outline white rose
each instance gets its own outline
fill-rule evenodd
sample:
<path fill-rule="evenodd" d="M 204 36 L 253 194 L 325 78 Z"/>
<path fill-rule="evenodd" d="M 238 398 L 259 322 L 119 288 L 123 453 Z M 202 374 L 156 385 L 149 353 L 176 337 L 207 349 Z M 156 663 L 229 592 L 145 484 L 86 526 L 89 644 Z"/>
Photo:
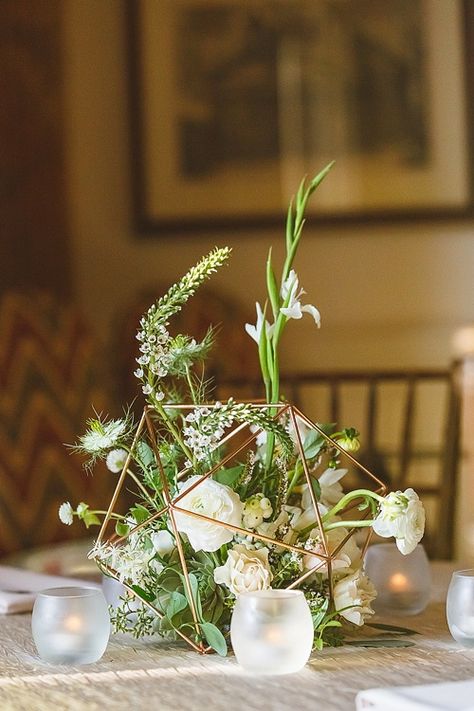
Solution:
<path fill-rule="evenodd" d="M 373 525 L 374 532 L 382 537 L 394 537 L 398 548 L 402 554 L 406 555 L 412 552 L 423 537 L 425 525 L 425 513 L 423 505 L 416 493 L 411 487 L 402 492 L 398 491 L 389 493 L 381 503 L 378 515 Z"/>
<path fill-rule="evenodd" d="M 174 539 L 170 532 L 166 530 L 162 530 L 155 532 L 151 535 L 151 539 L 153 547 L 156 553 L 162 557 L 169 555 L 173 551 L 175 547 Z"/>
<path fill-rule="evenodd" d="M 228 523 L 234 526 L 241 527 L 243 505 L 237 493 L 227 486 L 208 478 L 200 484 L 176 503 L 177 507 L 202 515 L 219 522 Z M 230 542 L 234 536 L 234 532 L 222 526 L 175 510 L 174 515 L 178 531 L 187 534 L 190 544 L 195 551 L 203 550 L 213 552 L 219 549 L 222 545 Z M 180 486 L 180 493 L 185 491 L 196 482 L 202 479 L 198 474 L 189 478 L 185 483 Z"/>
<path fill-rule="evenodd" d="M 338 551 L 332 561 L 332 570 L 354 569 L 361 566 L 361 552 L 355 541 L 354 536 L 350 536 L 343 546 Z M 348 530 L 342 527 L 329 530 L 326 535 L 329 553 L 332 554 L 349 534 Z M 323 560 L 309 553 L 304 556 L 304 567 L 307 569 L 318 566 L 323 562 Z M 316 544 L 310 547 L 316 552 L 324 555 L 324 548 L 321 542 L 317 542 L 320 536 L 319 529 L 315 528 L 310 533 L 310 538 L 316 539 Z M 327 563 L 325 563 L 314 572 L 327 574 Z"/>
<path fill-rule="evenodd" d="M 363 574 L 360 569 L 354 573 L 341 579 L 335 586 L 333 592 L 335 608 L 345 619 L 354 624 L 360 626 L 364 624 L 365 617 L 375 613 L 370 606 L 376 595 L 376 591 L 372 583 L 367 576 Z"/>
<path fill-rule="evenodd" d="M 267 548 L 254 549 L 238 543 L 228 553 L 226 563 L 222 566 L 215 568 L 214 573 L 214 579 L 216 583 L 226 585 L 235 596 L 245 592 L 251 592 L 267 589 L 271 587 L 272 574 L 269 566 L 268 557 L 269 552 Z"/>

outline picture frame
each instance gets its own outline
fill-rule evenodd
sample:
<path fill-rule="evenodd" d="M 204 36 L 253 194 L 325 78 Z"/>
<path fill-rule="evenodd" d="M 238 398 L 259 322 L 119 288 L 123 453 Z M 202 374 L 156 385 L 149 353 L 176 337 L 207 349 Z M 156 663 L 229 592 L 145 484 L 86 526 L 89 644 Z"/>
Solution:
<path fill-rule="evenodd" d="M 472 143 L 471 126 L 473 88 L 472 61 L 474 7 L 468 0 L 452 0 L 448 3 L 423 0 L 358 0 L 358 4 L 324 0 L 190 0 L 128 0 L 132 175 L 135 223 L 139 233 L 262 228 L 283 223 L 285 208 L 303 175 L 313 175 L 332 160 L 337 161 L 330 180 L 320 186 L 311 220 L 332 224 L 466 218 L 473 217 Z"/>

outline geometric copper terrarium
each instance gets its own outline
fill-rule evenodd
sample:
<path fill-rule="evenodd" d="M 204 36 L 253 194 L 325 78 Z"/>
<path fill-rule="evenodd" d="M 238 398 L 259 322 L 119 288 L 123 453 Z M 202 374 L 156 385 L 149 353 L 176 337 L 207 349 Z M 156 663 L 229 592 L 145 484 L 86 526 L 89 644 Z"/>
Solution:
<path fill-rule="evenodd" d="M 237 425 L 218 443 L 219 452 L 224 452 L 221 459 L 183 492 L 171 493 L 158 446 L 160 435 L 156 425 L 154 408 L 148 405 L 144 409 L 131 448 L 132 453 L 142 437 L 146 437 L 155 459 L 157 472 L 161 482 L 164 505 L 155 509 L 150 507 L 149 516 L 129 530 L 126 535 L 106 535 L 115 510 L 120 493 L 126 482 L 131 459 L 131 452 L 127 457 L 98 536 L 96 544 L 109 543 L 120 546 L 131 536 L 150 526 L 159 519 L 165 518 L 168 528 L 174 537 L 183 575 L 183 582 L 193 622 L 194 634 L 186 634 L 177 628 L 174 632 L 198 652 L 205 653 L 213 651 L 203 640 L 199 617 L 183 546 L 183 539 L 176 522 L 176 514 L 200 519 L 254 540 L 311 557 L 313 564 L 286 588 L 296 588 L 317 571 L 323 569 L 327 573 L 329 598 L 332 599 L 332 565 L 339 552 L 354 533 L 354 529 L 339 542 L 336 547 L 330 550 L 317 501 L 317 489 L 314 485 L 315 477 L 306 458 L 301 435 L 301 429 L 313 430 L 357 472 L 359 477 L 367 480 L 366 488 L 371 484 L 382 497 L 387 491 L 386 485 L 359 462 L 317 424 L 312 421 L 293 405 L 285 403 L 274 404 L 254 403 L 252 407 L 265 410 L 291 432 L 303 480 L 307 485 L 316 518 L 320 544 L 317 550 L 281 540 L 238 526 L 212 518 L 183 507 L 182 499 L 204 482 L 251 450 L 263 430 L 257 427 L 251 429 L 247 423 Z M 164 616 L 163 611 L 152 601 L 141 596 L 137 589 L 125 580 L 123 584 L 128 591 L 135 596 L 159 618 Z M 339 512 L 342 518 L 350 512 L 352 520 L 355 516 L 363 521 L 369 512 L 358 510 L 357 501 L 352 500 L 349 506 Z M 170 404 L 165 406 L 167 411 L 192 411 L 207 406 Z M 104 573 L 118 580 L 118 574 L 111 566 L 99 557 L 96 562 Z M 194 473 L 191 467 L 187 467 L 177 474 L 181 482 Z M 372 530 L 369 526 L 361 552 L 363 557 L 369 541 Z"/>

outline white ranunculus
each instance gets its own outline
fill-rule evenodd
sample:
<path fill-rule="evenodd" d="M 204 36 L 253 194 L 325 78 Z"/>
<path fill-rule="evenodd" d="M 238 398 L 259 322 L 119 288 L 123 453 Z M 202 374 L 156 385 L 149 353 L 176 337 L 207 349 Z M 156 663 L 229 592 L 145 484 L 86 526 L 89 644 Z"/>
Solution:
<path fill-rule="evenodd" d="M 343 578 L 335 584 L 333 594 L 336 611 L 340 611 L 341 616 L 350 622 L 359 626 L 363 625 L 366 617 L 375 614 L 370 605 L 376 596 L 376 591 L 372 583 L 366 575 L 360 570 Z"/>
<path fill-rule="evenodd" d="M 403 492 L 399 491 L 389 493 L 381 503 L 378 514 L 373 525 L 374 532 L 383 538 L 394 537 L 398 548 L 402 554 L 406 555 L 412 552 L 423 537 L 425 525 L 425 513 L 423 505 L 416 493 L 411 487 Z"/>
<path fill-rule="evenodd" d="M 354 570 L 361 565 L 361 552 L 353 536 L 350 536 L 332 560 L 332 571 L 339 570 L 350 569 Z M 349 534 L 349 530 L 343 527 L 332 529 L 326 532 L 327 544 L 330 555 L 339 547 L 342 542 Z M 304 567 L 307 569 L 318 566 L 322 563 L 322 559 L 309 553 L 304 556 Z M 319 528 L 315 528 L 310 533 L 310 539 L 315 539 L 317 544 L 311 547 L 316 552 L 324 555 L 324 548 L 321 542 L 317 542 L 320 537 Z M 327 564 L 325 561 L 322 566 L 318 568 L 316 572 L 327 574 Z"/>
<path fill-rule="evenodd" d="M 202 515 L 224 524 L 228 523 L 238 527 L 242 527 L 242 517 L 243 505 L 237 493 L 227 486 L 208 478 L 203 481 L 176 503 L 177 507 Z M 175 510 L 174 515 L 178 531 L 187 534 L 190 544 L 195 551 L 203 550 L 209 552 L 213 552 L 219 549 L 222 545 L 230 542 L 234 535 L 233 531 L 215 523 L 194 517 L 180 511 Z M 189 478 L 185 483 L 180 486 L 180 493 L 184 492 L 196 482 L 203 479 L 198 474 Z"/>
<path fill-rule="evenodd" d="M 174 550 L 175 546 L 174 538 L 169 531 L 165 530 L 155 531 L 151 536 L 151 541 L 154 549 L 157 554 L 161 557 L 167 556 Z"/>
<path fill-rule="evenodd" d="M 253 592 L 270 588 L 272 576 L 268 560 L 268 548 L 255 549 L 238 543 L 228 553 L 227 560 L 223 566 L 214 569 L 214 579 L 217 584 L 224 584 L 236 596 L 246 592 Z"/>

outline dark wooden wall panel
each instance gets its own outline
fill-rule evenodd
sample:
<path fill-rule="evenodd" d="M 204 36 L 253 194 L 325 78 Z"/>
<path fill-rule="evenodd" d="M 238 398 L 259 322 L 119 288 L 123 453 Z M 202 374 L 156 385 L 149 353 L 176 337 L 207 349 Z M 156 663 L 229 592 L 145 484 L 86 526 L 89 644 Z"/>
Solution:
<path fill-rule="evenodd" d="M 61 29 L 61 0 L 0 0 L 0 289 L 31 287 L 48 288 L 59 294 L 70 294 L 70 248 L 67 231 L 67 219 L 63 135 Z"/>

